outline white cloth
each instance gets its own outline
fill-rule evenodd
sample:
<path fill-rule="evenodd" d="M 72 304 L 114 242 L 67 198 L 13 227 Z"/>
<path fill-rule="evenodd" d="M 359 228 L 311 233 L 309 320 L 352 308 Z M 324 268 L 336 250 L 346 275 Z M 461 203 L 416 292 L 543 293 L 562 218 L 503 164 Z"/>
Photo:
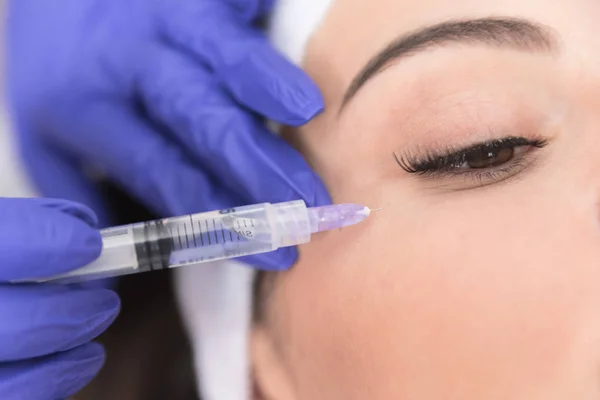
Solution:
<path fill-rule="evenodd" d="M 177 270 L 175 283 L 177 296 L 184 323 L 192 344 L 199 394 L 206 400 L 249 400 L 250 394 L 247 340 L 251 314 L 251 286 L 254 274 L 250 268 L 239 263 L 231 261 L 224 261 L 193 267 L 184 267 Z M 305 46 L 311 34 L 318 25 L 334 0 L 278 0 L 270 24 L 269 35 L 275 46 L 293 61 L 299 63 L 302 59 Z"/>

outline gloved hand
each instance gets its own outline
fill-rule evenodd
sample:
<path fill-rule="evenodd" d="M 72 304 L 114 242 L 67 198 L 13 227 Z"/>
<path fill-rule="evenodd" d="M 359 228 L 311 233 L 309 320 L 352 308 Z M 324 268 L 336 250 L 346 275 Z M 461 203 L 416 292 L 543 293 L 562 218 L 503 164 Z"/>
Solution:
<path fill-rule="evenodd" d="M 310 79 L 273 49 L 254 23 L 271 8 L 272 0 L 66 0 L 59 1 L 13 0 L 8 2 L 8 94 L 21 145 L 21 150 L 30 174 L 46 196 L 68 198 L 89 205 L 98 213 L 102 223 L 111 219 L 92 182 L 81 170 L 98 169 L 162 217 L 250 204 L 304 199 L 310 207 L 331 202 L 320 180 L 296 151 L 266 129 L 260 116 L 290 125 L 304 124 L 323 109 L 323 101 L 317 87 Z M 288 248 L 261 258 L 262 266 L 275 269 L 289 267 L 296 259 L 295 249 Z"/>
<path fill-rule="evenodd" d="M 101 253 L 101 239 L 99 233 L 90 226 L 95 224 L 95 215 L 88 209 L 80 205 L 62 200 L 40 199 L 12 199 L 0 198 L 0 308 L 0 400 L 53 400 L 67 398 L 79 390 L 94 377 L 103 364 L 104 354 L 102 346 L 89 342 L 107 328 L 117 315 L 119 308 L 119 299 L 114 292 L 104 289 L 83 289 L 72 286 L 45 284 L 12 284 L 8 281 L 26 280 L 55 275 L 80 267 L 92 261 Z"/>

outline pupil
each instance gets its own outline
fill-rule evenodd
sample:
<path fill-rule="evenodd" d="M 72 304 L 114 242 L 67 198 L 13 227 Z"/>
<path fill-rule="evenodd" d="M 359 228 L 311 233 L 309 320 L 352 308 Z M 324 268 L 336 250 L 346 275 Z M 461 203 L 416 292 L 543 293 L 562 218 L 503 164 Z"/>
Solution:
<path fill-rule="evenodd" d="M 465 160 L 469 168 L 488 168 L 498 166 L 511 160 L 514 154 L 514 148 L 501 148 L 499 149 L 483 149 L 468 155 Z"/>

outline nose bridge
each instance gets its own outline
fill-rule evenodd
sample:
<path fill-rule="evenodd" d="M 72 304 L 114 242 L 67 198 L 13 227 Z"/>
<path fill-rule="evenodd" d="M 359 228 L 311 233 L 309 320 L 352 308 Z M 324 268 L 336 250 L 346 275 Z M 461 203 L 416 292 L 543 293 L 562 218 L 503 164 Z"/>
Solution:
<path fill-rule="evenodd" d="M 585 105 L 577 107 L 577 111 L 574 112 L 564 138 L 566 148 L 565 159 L 561 163 L 566 172 L 565 181 L 562 185 L 564 190 L 573 192 L 565 194 L 574 202 L 573 206 L 578 207 L 582 206 L 587 209 L 586 213 L 591 213 L 596 225 L 598 234 L 598 246 L 600 250 L 600 101 L 592 101 Z M 597 98 L 600 100 L 600 91 Z M 589 106 L 593 105 L 597 106 L 593 108 Z"/>
<path fill-rule="evenodd" d="M 589 87 L 583 91 L 583 96 L 574 106 L 572 121 L 573 133 L 567 132 L 567 142 L 571 143 L 570 147 L 576 149 L 566 162 L 572 166 L 569 170 L 573 180 L 573 185 L 567 185 L 566 189 L 575 191 L 570 197 L 576 203 L 575 207 L 583 206 L 586 214 L 593 224 L 594 234 L 591 243 L 592 247 L 585 253 L 590 256 L 592 264 L 596 264 L 600 271 L 600 86 L 596 85 L 595 87 Z"/>
<path fill-rule="evenodd" d="M 591 315 L 600 315 L 600 79 L 588 81 L 572 81 L 569 86 L 564 107 L 556 113 L 556 130 L 548 136 L 550 140 L 545 155 L 548 159 L 541 164 L 542 172 L 540 191 L 545 193 L 539 198 L 543 205 L 545 221 L 539 221 L 546 228 L 540 231 L 540 240 L 547 265 L 541 269 L 544 273 L 557 273 L 557 282 L 561 282 L 571 291 L 574 298 L 582 303 L 581 307 L 589 307 Z M 541 195 L 532 191 L 533 196 Z"/>
<path fill-rule="evenodd" d="M 565 108 L 564 119 L 561 124 L 562 134 L 561 142 L 565 147 L 566 165 L 570 165 L 569 171 L 579 172 L 587 185 L 598 187 L 600 192 L 600 76 L 596 79 L 589 79 L 572 82 L 568 104 Z"/>
<path fill-rule="evenodd" d="M 600 76 L 597 80 L 573 81 L 563 114 L 556 113 L 557 128 L 556 143 L 549 142 L 549 163 L 543 167 L 553 170 L 549 183 L 552 187 L 551 191 L 558 197 L 552 200 L 554 205 L 549 207 L 563 216 L 558 218 L 558 224 L 571 233 L 561 237 L 565 240 L 563 250 L 568 257 L 589 266 L 593 265 L 598 269 L 600 278 Z"/>

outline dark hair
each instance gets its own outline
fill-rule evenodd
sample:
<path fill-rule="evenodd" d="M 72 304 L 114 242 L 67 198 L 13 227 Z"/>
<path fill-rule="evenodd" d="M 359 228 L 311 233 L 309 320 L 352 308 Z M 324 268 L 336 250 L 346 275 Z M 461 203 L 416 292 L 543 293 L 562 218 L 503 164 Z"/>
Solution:
<path fill-rule="evenodd" d="M 139 400 L 198 400 L 192 356 L 191 346 L 184 330 L 173 292 L 171 270 L 166 270 L 120 278 L 117 290 L 121 298 L 121 313 L 115 322 L 98 340 L 105 347 L 107 358 L 104 367 L 96 378 L 84 389 L 72 398 L 76 400 L 93 400 L 116 399 Z M 116 215 L 116 223 L 121 224 L 153 219 L 153 216 L 114 187 L 108 185 L 103 187 L 107 201 L 114 211 L 121 211 L 121 215 Z"/>

